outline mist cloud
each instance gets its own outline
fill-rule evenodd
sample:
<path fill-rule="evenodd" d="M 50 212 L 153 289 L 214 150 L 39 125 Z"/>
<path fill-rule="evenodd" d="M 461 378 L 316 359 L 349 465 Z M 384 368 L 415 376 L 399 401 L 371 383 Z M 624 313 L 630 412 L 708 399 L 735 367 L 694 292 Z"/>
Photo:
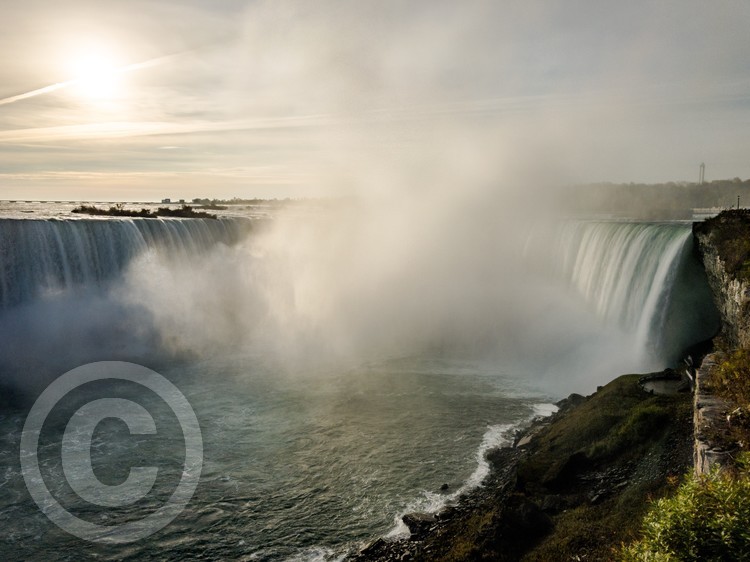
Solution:
<path fill-rule="evenodd" d="M 159 333 L 160 344 L 179 352 L 207 353 L 228 344 L 263 349 L 295 370 L 302 363 L 367 359 L 426 350 L 522 357 L 542 377 L 554 372 L 611 378 L 594 365 L 624 366 L 631 357 L 616 328 L 604 328 L 583 304 L 544 277 L 530 275 L 520 254 L 530 224 L 555 217 L 557 186 L 582 180 L 680 179 L 703 160 L 713 169 L 749 174 L 746 132 L 731 125 L 746 116 L 748 35 L 743 25 L 749 8 L 735 3 L 712 7 L 697 1 L 664 4 L 575 2 L 350 2 L 326 0 L 320 2 L 266 1 L 224 4 L 190 3 L 183 13 L 170 2 L 98 3 L 89 18 L 111 28 L 114 15 L 123 19 L 118 36 L 143 60 L 176 52 L 190 53 L 158 67 L 132 73 L 127 103 L 109 113 L 96 113 L 76 100 L 50 94 L 0 107 L 0 154 L 15 153 L 3 178 L 25 187 L 53 186 L 91 195 L 199 197 L 314 195 L 354 195 L 356 202 L 317 217 L 281 216 L 270 230 L 240 246 L 189 264 L 143 256 L 111 295 L 115 308 L 136 306 L 148 334 Z M 19 85 L 3 97 L 35 89 L 27 76 L 2 83 Z M 41 4 L 30 4 L 30 14 L 42 19 L 57 13 Z M 581 359 L 575 351 L 582 340 L 592 349 Z M 33 77 L 48 85 L 49 66 Z M 112 186 L 122 171 L 129 183 Z"/>

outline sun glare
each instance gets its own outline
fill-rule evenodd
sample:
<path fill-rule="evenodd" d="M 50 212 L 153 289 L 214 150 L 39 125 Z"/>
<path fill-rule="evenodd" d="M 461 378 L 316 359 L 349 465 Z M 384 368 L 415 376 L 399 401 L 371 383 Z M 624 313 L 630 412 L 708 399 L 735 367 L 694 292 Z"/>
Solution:
<path fill-rule="evenodd" d="M 105 101 L 117 98 L 122 92 L 122 70 L 115 58 L 104 52 L 97 52 L 82 55 L 78 55 L 72 58 L 69 67 L 72 82 L 71 87 L 73 93 L 78 97 L 93 101 Z"/>

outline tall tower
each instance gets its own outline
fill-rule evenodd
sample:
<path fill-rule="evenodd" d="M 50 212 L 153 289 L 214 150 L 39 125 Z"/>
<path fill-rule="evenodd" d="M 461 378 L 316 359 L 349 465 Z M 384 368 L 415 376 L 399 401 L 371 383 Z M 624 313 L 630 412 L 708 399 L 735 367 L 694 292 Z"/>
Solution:
<path fill-rule="evenodd" d="M 701 163 L 699 169 L 699 185 L 703 185 L 705 182 L 705 163 Z"/>

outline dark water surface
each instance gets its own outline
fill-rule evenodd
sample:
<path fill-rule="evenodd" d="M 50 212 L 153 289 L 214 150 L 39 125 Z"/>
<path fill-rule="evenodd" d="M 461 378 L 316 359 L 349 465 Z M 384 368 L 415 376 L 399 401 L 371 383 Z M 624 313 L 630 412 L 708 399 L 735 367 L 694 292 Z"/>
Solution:
<path fill-rule="evenodd" d="M 126 546 L 94 545 L 69 536 L 51 523 L 31 500 L 21 476 L 18 455 L 24 413 L 4 413 L 0 420 L 0 556 L 3 560 L 168 559 L 324 560 L 337 558 L 380 535 L 404 531 L 397 524 L 399 514 L 413 510 L 436 509 L 455 498 L 462 489 L 477 485 L 488 469 L 481 456 L 487 448 L 507 442 L 514 425 L 534 415 L 545 398 L 506 375 L 497 365 L 426 357 L 403 359 L 368 365 L 347 372 L 282 375 L 248 357 L 235 357 L 173 368 L 163 373 L 180 388 L 196 412 L 204 438 L 204 464 L 199 486 L 184 512 L 169 526 L 146 539 Z M 93 436 L 92 463 L 98 479 L 109 486 L 123 482 L 131 465 L 158 465 L 160 472 L 152 493 L 137 503 L 119 509 L 98 507 L 80 500 L 67 485 L 60 465 L 59 442 L 69 412 L 89 398 L 82 396 L 59 406 L 44 428 L 40 456 L 44 480 L 60 503 L 80 517 L 103 525 L 138 519 L 155 510 L 174 490 L 185 454 L 182 435 L 174 419 L 149 391 L 122 384 L 107 391 L 143 403 L 157 420 L 158 436 L 132 436 L 120 421 L 102 422 Z M 105 389 L 93 387 L 88 391 L 101 396 Z M 448 492 L 439 492 L 443 483 L 449 484 Z"/>

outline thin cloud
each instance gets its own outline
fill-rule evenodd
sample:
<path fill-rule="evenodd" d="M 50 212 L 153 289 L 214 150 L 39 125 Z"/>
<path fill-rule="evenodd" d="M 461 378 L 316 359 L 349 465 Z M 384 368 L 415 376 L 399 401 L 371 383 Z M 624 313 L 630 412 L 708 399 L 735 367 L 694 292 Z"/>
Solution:
<path fill-rule="evenodd" d="M 57 83 L 23 93 L 0 99 L 0 106 L 11 104 L 38 96 L 52 93 L 59 90 L 75 86 L 85 82 L 87 78 L 79 78 Z M 180 55 L 168 55 L 141 62 L 119 67 L 109 72 L 109 74 L 124 74 L 160 65 L 165 63 Z"/>
<path fill-rule="evenodd" d="M 64 140 L 83 140 L 143 137 L 165 135 L 184 135 L 214 132 L 247 131 L 332 125 L 337 120 L 324 116 L 307 116 L 246 120 L 232 120 L 217 122 L 109 122 L 23 129 L 0 131 L 0 143 L 17 143 L 50 142 Z"/>
<path fill-rule="evenodd" d="M 66 82 L 58 83 L 37 89 L 24 93 L 0 99 L 0 106 L 14 103 L 38 96 L 54 92 L 61 89 L 74 85 L 78 81 L 68 81 Z"/>

